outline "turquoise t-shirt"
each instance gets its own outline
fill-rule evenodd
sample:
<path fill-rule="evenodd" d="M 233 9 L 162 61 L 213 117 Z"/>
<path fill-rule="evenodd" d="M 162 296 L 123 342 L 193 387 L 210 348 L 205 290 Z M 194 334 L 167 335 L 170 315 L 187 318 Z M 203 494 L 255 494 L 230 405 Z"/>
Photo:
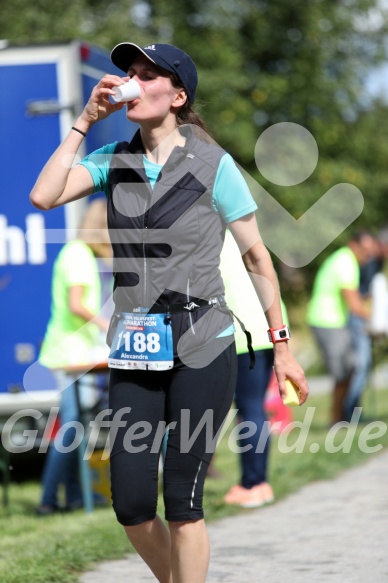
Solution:
<path fill-rule="evenodd" d="M 213 207 L 216 212 L 219 212 L 225 222 L 229 223 L 257 210 L 257 206 L 250 192 L 247 184 L 241 173 L 236 166 L 232 157 L 226 153 L 221 159 L 217 172 L 213 193 Z M 107 196 L 107 179 L 111 161 L 117 142 L 114 142 L 103 147 L 86 156 L 80 163 L 87 168 L 91 175 L 94 183 L 94 192 L 104 191 Z M 145 171 L 150 182 L 153 187 L 163 166 L 151 162 L 144 156 L 143 158 Z"/>

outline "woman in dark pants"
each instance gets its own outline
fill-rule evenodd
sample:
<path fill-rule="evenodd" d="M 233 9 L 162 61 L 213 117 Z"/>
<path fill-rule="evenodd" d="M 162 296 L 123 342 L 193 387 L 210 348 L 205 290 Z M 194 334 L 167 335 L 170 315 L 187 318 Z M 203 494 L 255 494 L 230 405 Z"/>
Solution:
<path fill-rule="evenodd" d="M 242 319 L 252 334 L 252 343 L 255 353 L 256 362 L 253 371 L 249 367 L 250 359 L 245 336 L 240 328 L 236 328 L 235 336 L 238 358 L 238 371 L 235 395 L 235 404 L 238 410 L 236 419 L 246 427 L 238 443 L 241 469 L 241 479 L 239 483 L 231 487 L 224 498 L 225 504 L 232 504 L 247 508 L 258 507 L 273 501 L 274 495 L 272 488 L 268 481 L 268 458 L 270 446 L 270 431 L 265 409 L 265 396 L 273 370 L 274 352 L 268 337 L 265 316 L 249 277 L 243 268 L 239 250 L 230 232 L 227 230 L 221 258 L 221 271 L 225 286 L 225 294 L 228 305 L 237 316 Z M 285 305 L 281 302 L 284 321 L 287 321 Z"/>
<path fill-rule="evenodd" d="M 274 495 L 267 476 L 268 468 L 269 440 L 270 435 L 264 407 L 265 394 L 267 389 L 272 371 L 273 361 L 273 349 L 263 349 L 255 351 L 256 361 L 255 369 L 250 371 L 248 365 L 248 354 L 239 354 L 238 359 L 238 377 L 235 398 L 239 422 L 255 424 L 255 432 L 248 437 L 241 440 L 240 446 L 243 450 L 240 455 L 242 472 L 241 479 L 241 484 L 231 489 L 225 497 L 226 503 L 233 503 L 247 508 L 260 506 L 273 501 Z"/>

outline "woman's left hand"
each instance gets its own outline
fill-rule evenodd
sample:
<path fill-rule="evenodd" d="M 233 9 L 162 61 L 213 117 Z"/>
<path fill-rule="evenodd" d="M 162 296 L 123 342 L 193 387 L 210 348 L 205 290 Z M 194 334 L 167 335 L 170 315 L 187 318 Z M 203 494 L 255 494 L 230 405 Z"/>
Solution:
<path fill-rule="evenodd" d="M 286 395 L 285 380 L 289 379 L 297 385 L 299 390 L 299 404 L 302 405 L 307 399 L 309 392 L 308 384 L 303 370 L 291 352 L 286 342 L 282 343 L 276 343 L 274 346 L 274 369 L 278 382 L 280 394 L 283 400 Z"/>

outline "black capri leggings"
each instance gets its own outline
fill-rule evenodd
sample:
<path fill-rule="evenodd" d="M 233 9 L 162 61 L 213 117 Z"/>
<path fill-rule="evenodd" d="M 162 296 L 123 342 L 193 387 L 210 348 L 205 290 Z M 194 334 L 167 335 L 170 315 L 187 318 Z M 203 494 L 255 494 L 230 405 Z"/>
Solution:
<path fill-rule="evenodd" d="M 202 498 L 205 476 L 214 451 L 214 436 L 221 426 L 230 408 L 234 396 L 237 374 L 237 361 L 234 342 L 228 346 L 224 340 L 226 347 L 214 361 L 202 368 L 189 368 L 179 361 L 172 370 L 163 372 L 111 370 L 109 399 L 112 412 L 111 441 L 111 483 L 113 506 L 118 522 L 126 526 L 136 525 L 155 518 L 157 509 L 159 456 L 166 425 L 169 425 L 167 445 L 163 473 L 163 491 L 166 521 L 185 521 L 203 518 Z M 221 337 L 213 342 L 224 342 Z"/>

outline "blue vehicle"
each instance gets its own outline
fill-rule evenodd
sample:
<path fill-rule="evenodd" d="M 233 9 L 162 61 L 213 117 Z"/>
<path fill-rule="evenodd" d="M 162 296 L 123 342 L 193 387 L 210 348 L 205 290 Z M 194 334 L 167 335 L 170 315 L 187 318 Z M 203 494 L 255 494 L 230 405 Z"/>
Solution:
<path fill-rule="evenodd" d="M 28 367 L 36 361 L 49 317 L 52 269 L 54 261 L 63 243 L 51 243 L 46 236 L 46 229 L 65 229 L 69 232 L 75 229 L 88 201 L 84 199 L 46 213 L 35 209 L 29 201 L 29 193 L 43 165 L 74 123 L 98 80 L 106 73 L 123 75 L 111 62 L 108 53 L 94 46 L 77 41 L 60 44 L 25 46 L 3 46 L 0 50 L 0 108 L 1 124 L 0 157 L 3 169 L 2 192 L 0 207 L 0 321 L 1 325 L 0 348 L 1 352 L 0 371 L 0 430 L 10 416 L 28 407 L 37 408 L 46 415 L 58 399 L 57 393 L 49 390 L 38 390 L 34 400 L 24 387 L 23 377 Z M 84 141 L 81 156 L 107 143 L 130 138 L 136 129 L 135 125 L 130 125 L 123 110 L 92 127 Z M 38 429 L 40 435 L 45 426 L 45 419 L 43 415 L 39 420 L 23 416 L 14 423 L 14 431 L 22 436 L 24 429 Z"/>

